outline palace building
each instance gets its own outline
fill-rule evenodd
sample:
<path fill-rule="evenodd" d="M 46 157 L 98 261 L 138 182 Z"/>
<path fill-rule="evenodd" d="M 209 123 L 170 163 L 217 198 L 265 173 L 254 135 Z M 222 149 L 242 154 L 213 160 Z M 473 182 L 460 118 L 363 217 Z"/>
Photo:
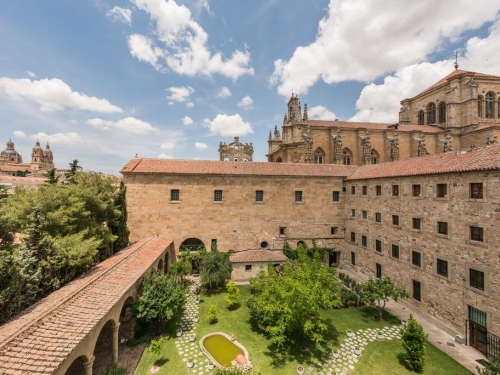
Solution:
<path fill-rule="evenodd" d="M 379 124 L 308 120 L 306 104 L 302 112 L 298 96 L 291 96 L 281 132 L 276 128 L 269 138 L 268 162 L 176 160 L 133 158 L 121 171 L 127 190 L 128 225 L 132 242 L 154 235 L 172 239 L 177 255 L 181 247 L 196 250 L 200 245 L 210 250 L 215 244 L 221 251 L 236 250 L 236 279 L 241 280 L 256 271 L 252 265 L 281 259 L 272 252 L 281 250 L 286 240 L 293 248 L 300 243 L 332 248 L 325 261 L 363 277 L 388 277 L 408 291 L 411 297 L 405 302 L 461 341 L 490 356 L 500 351 L 500 302 L 500 145 L 496 140 L 500 132 L 499 105 L 500 77 L 457 70 L 417 96 L 402 101 L 399 124 Z"/>

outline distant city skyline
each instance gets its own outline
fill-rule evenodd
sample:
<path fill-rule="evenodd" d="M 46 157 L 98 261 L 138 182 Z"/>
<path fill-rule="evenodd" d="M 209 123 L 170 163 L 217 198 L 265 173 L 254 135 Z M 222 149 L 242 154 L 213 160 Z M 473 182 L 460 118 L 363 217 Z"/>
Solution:
<path fill-rule="evenodd" d="M 231 143 L 235 135 L 254 146 L 254 161 L 266 161 L 268 131 L 281 126 L 288 99 L 293 91 L 309 109 L 309 118 L 392 123 L 398 121 L 399 101 L 417 93 L 453 71 L 456 50 L 460 69 L 500 75 L 500 2 L 485 0 L 479 5 L 468 0 L 419 1 L 314 0 L 301 2 L 273 0 L 247 2 L 196 0 L 102 0 L 71 2 L 60 0 L 41 2 L 19 0 L 0 3 L 0 49 L 0 142 L 2 151 L 10 138 L 18 152 L 27 158 L 37 138 L 42 145 L 50 143 L 56 167 L 67 168 L 70 161 L 77 158 L 84 169 L 116 174 L 136 153 L 142 157 L 217 160 L 219 142 Z"/>

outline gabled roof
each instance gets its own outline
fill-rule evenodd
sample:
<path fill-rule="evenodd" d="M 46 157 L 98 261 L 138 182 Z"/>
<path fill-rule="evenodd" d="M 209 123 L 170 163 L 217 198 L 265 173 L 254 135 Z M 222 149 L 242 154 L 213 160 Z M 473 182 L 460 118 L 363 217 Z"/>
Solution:
<path fill-rule="evenodd" d="M 246 162 L 187 160 L 159 159 L 150 159 L 136 158 L 129 161 L 130 162 L 119 171 L 125 175 L 129 174 L 148 173 L 155 173 L 179 175 L 201 174 L 208 175 L 227 175 L 272 176 L 294 176 L 343 177 L 351 175 L 357 167 L 331 164 L 278 163 L 260 162 Z"/>
<path fill-rule="evenodd" d="M 471 150 L 461 150 L 454 152 L 449 152 L 397 161 L 359 167 L 347 180 L 356 180 L 405 176 L 429 175 L 433 174 L 480 171 L 493 170 L 500 171 L 500 143 Z"/>
<path fill-rule="evenodd" d="M 260 250 L 247 250 L 236 253 L 230 254 L 230 261 L 233 263 L 239 263 L 262 262 L 284 262 L 287 258 L 282 251 L 275 251 L 262 249 Z"/>
<path fill-rule="evenodd" d="M 430 91 L 434 89 L 442 86 L 448 83 L 452 79 L 458 77 L 471 76 L 471 78 L 480 78 L 493 79 L 500 80 L 500 76 L 498 76 L 487 74 L 469 71 L 461 70 L 456 70 L 451 73 L 438 81 L 429 87 L 410 99 L 413 99 Z"/>
<path fill-rule="evenodd" d="M 97 265 L 80 277 L 54 292 L 0 327 L 0 374 L 52 374 L 82 340 L 122 297 L 154 263 L 172 242 L 159 237 L 152 237 L 133 244 Z"/>

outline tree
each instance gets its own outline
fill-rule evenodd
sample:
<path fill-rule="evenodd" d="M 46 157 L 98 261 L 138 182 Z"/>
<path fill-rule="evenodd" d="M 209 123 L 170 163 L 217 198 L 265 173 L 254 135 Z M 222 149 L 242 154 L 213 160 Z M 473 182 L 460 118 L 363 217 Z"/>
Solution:
<path fill-rule="evenodd" d="M 43 176 L 47 178 L 46 184 L 57 184 L 60 177 L 61 176 L 56 176 L 56 170 L 57 169 L 53 168 L 44 173 Z"/>
<path fill-rule="evenodd" d="M 73 161 L 69 163 L 70 169 L 69 167 L 69 171 L 65 173 L 65 176 L 68 182 L 72 183 L 76 183 L 75 179 L 74 181 L 74 177 L 77 173 L 77 172 L 82 170 L 83 168 L 79 165 L 79 161 L 78 159 L 74 159 Z"/>
<path fill-rule="evenodd" d="M 231 281 L 226 285 L 227 294 L 225 297 L 225 299 L 228 305 L 228 309 L 232 310 L 233 309 L 235 308 L 238 302 L 239 297 L 240 293 L 240 289 L 238 287 L 235 282 Z"/>
<path fill-rule="evenodd" d="M 406 358 L 405 360 L 408 366 L 411 370 L 419 373 L 423 372 L 425 357 L 426 336 L 424 333 L 423 328 L 413 317 L 410 313 L 410 317 L 405 327 L 401 331 L 402 345 L 406 352 Z"/>
<path fill-rule="evenodd" d="M 500 354 L 496 356 L 482 369 L 480 369 L 477 365 L 476 368 L 477 370 L 479 375 L 500 375 Z"/>
<path fill-rule="evenodd" d="M 374 304 L 378 311 L 379 316 L 379 320 L 382 320 L 382 312 L 386 304 L 392 297 L 396 302 L 398 298 L 408 298 L 408 293 L 402 288 L 396 287 L 389 277 L 384 278 L 378 278 L 372 279 L 360 284 L 362 292 L 361 297 L 365 303 Z"/>
<path fill-rule="evenodd" d="M 209 308 L 207 314 L 207 319 L 210 325 L 211 324 L 215 324 L 217 321 L 218 320 L 217 315 L 217 309 L 216 305 L 212 304 Z"/>
<path fill-rule="evenodd" d="M 221 287 L 225 285 L 227 281 L 231 278 L 232 268 L 229 258 L 229 254 L 216 250 L 204 253 L 200 262 L 200 277 L 201 285 L 209 290 L 213 290 Z"/>
<path fill-rule="evenodd" d="M 136 318 L 147 325 L 158 334 L 162 331 L 166 323 L 176 315 L 181 312 L 184 307 L 186 299 L 183 285 L 178 282 L 175 278 L 171 278 L 166 276 L 158 270 L 151 270 L 144 276 L 142 288 L 142 294 L 134 304 L 132 308 L 133 313 Z"/>
<path fill-rule="evenodd" d="M 115 222 L 111 223 L 110 226 L 112 234 L 117 237 L 113 245 L 113 254 L 124 248 L 128 245 L 129 241 L 129 236 L 130 232 L 127 227 L 127 220 L 126 193 L 126 188 L 123 180 L 121 180 L 119 189 L 114 200 L 114 205 L 119 214 Z"/>
<path fill-rule="evenodd" d="M 323 337 L 327 330 L 327 325 L 321 318 L 319 311 L 322 308 L 340 307 L 340 283 L 335 273 L 330 271 L 322 262 L 320 254 L 314 254 L 312 261 L 309 257 L 306 249 L 299 248 L 297 261 L 286 260 L 281 274 L 277 274 L 273 267 L 269 265 L 268 273 L 261 271 L 258 276 L 250 281 L 253 294 L 247 302 L 253 321 L 262 326 L 269 335 L 271 343 L 281 347 L 287 342 L 298 340 L 300 345 L 304 345 L 308 340 L 315 345 L 320 345 L 325 341 Z"/>

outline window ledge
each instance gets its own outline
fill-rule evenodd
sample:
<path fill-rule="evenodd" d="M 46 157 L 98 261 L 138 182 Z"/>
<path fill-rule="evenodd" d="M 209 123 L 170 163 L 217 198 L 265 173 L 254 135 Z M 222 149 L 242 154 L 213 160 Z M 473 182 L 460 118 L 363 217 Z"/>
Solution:
<path fill-rule="evenodd" d="M 168 203 L 173 204 L 180 204 L 183 202 L 179 201 L 171 201 Z"/>
<path fill-rule="evenodd" d="M 442 234 L 437 233 L 436 236 L 437 238 L 446 239 L 450 239 L 450 235 Z"/>
<path fill-rule="evenodd" d="M 374 253 L 380 256 L 384 256 L 383 252 L 379 252 L 375 250 Z"/>
<path fill-rule="evenodd" d="M 469 285 L 466 285 L 466 287 L 467 289 L 480 294 L 483 295 L 487 296 L 490 294 L 487 291 L 479 289 Z"/>
<path fill-rule="evenodd" d="M 263 204 L 266 202 L 262 201 L 255 201 L 254 204 Z"/>
<path fill-rule="evenodd" d="M 416 229 L 412 228 L 412 232 L 417 233 L 422 233 L 422 230 L 420 229 Z"/>
<path fill-rule="evenodd" d="M 468 240 L 467 243 L 473 246 L 481 247 L 484 248 L 488 248 L 489 246 L 483 242 L 472 240 Z"/>
<path fill-rule="evenodd" d="M 225 202 L 223 201 L 214 201 L 213 204 L 222 204 Z"/>

